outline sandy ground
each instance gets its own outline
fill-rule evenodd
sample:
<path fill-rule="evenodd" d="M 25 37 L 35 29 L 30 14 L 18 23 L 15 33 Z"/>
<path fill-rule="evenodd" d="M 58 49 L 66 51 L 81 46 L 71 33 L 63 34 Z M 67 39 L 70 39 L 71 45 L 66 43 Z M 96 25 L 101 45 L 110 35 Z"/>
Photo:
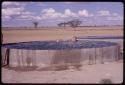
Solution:
<path fill-rule="evenodd" d="M 18 71 L 10 70 L 6 68 L 2 68 L 2 82 L 5 83 L 99 83 L 101 79 L 105 78 L 109 79 L 114 83 L 122 83 L 123 81 L 123 62 L 121 61 L 119 62 L 112 62 L 105 64 L 86 65 L 82 65 L 81 70 L 76 70 L 72 69 L 59 71 Z M 28 41 L 49 40 L 64 39 L 70 39 L 74 36 L 88 36 L 92 35 L 96 36 L 101 35 L 101 36 L 106 35 L 123 35 L 123 29 L 108 29 L 110 30 L 104 29 L 98 29 L 94 30 L 90 28 L 91 29 L 77 29 L 75 32 L 74 29 L 55 29 L 47 30 L 49 29 L 43 30 L 38 29 L 36 30 L 2 30 L 3 36 L 3 43 L 23 42 Z"/>
<path fill-rule="evenodd" d="M 102 35 L 100 36 L 107 35 L 111 36 L 109 35 L 120 36 L 118 35 L 122 36 L 123 34 L 123 29 L 117 29 L 119 28 L 115 29 L 111 28 L 107 29 L 106 27 L 102 29 L 102 28 L 95 29 L 93 28 L 80 28 L 75 31 L 73 30 L 75 29 L 67 29 L 69 28 L 65 29 L 67 28 L 63 29 L 42 29 L 32 30 L 34 29 L 30 30 L 2 30 L 3 36 L 3 43 L 9 43 L 18 42 L 33 41 L 51 40 L 62 39 L 66 40 L 69 39 L 73 38 L 73 36 L 97 36 Z"/>
<path fill-rule="evenodd" d="M 119 62 L 112 62 L 104 64 L 85 65 L 82 66 L 80 70 L 72 69 L 57 71 L 18 71 L 10 70 L 3 68 L 2 69 L 2 82 L 5 83 L 100 83 L 101 79 L 109 79 L 113 82 L 111 83 L 122 83 L 123 81 L 123 62 L 121 61 L 117 61 Z"/>

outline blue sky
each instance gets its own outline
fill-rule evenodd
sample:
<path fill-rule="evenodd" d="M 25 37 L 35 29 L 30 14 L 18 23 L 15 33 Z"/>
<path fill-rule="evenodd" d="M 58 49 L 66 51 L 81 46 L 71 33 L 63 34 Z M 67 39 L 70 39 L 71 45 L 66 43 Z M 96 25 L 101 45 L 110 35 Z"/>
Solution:
<path fill-rule="evenodd" d="M 32 22 L 35 21 L 39 22 L 39 26 L 56 26 L 58 23 L 68 21 L 74 19 L 80 19 L 82 22 L 81 26 L 82 25 L 123 25 L 123 3 L 117 2 L 11 2 L 7 1 L 9 2 L 3 2 L 2 5 L 2 26 L 5 27 L 10 27 L 27 26 L 33 26 Z"/>

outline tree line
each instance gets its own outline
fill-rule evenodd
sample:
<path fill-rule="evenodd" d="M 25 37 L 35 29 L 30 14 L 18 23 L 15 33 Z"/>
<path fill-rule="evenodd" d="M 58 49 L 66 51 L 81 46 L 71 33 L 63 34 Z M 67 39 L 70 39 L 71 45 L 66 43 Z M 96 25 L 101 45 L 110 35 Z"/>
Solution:
<path fill-rule="evenodd" d="M 64 27 L 69 26 L 74 28 L 79 26 L 79 25 L 83 22 L 78 19 L 75 19 L 70 21 L 58 23 L 57 26 L 62 27 Z M 36 21 L 33 22 L 34 28 L 37 28 L 39 23 Z"/>

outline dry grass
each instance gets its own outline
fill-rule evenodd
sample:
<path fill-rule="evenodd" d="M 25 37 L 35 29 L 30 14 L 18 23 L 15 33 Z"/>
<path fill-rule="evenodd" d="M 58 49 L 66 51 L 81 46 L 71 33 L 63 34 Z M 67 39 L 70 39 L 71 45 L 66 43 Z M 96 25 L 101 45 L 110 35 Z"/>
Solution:
<path fill-rule="evenodd" d="M 64 39 L 70 39 L 74 36 L 88 36 L 92 35 L 90 36 L 106 35 L 123 35 L 123 29 L 115 29 L 109 28 L 109 29 L 105 27 L 101 27 L 97 29 L 90 27 L 90 28 L 88 27 L 84 27 L 86 28 L 81 29 L 83 28 L 77 28 L 77 29 L 75 32 L 74 29 L 69 28 L 61 29 L 42 29 L 32 30 L 34 29 L 30 30 L 2 30 L 3 36 L 3 43 L 9 43 L 18 42 L 33 41 L 49 40 Z"/>

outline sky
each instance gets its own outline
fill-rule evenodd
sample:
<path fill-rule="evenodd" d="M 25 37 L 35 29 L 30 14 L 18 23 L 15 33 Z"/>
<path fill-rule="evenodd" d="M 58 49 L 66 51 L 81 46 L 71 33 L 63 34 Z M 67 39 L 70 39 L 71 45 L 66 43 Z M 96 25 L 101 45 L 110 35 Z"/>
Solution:
<path fill-rule="evenodd" d="M 82 23 L 81 26 L 105 25 L 123 25 L 123 7 L 123 3 L 119 2 L 11 2 L 7 1 L 2 3 L 2 27 L 20 27 L 20 26 L 24 27 L 33 26 L 33 22 L 35 21 L 39 23 L 38 26 L 57 26 L 58 23 L 65 22 L 75 19 L 78 19 L 83 22 Z"/>

